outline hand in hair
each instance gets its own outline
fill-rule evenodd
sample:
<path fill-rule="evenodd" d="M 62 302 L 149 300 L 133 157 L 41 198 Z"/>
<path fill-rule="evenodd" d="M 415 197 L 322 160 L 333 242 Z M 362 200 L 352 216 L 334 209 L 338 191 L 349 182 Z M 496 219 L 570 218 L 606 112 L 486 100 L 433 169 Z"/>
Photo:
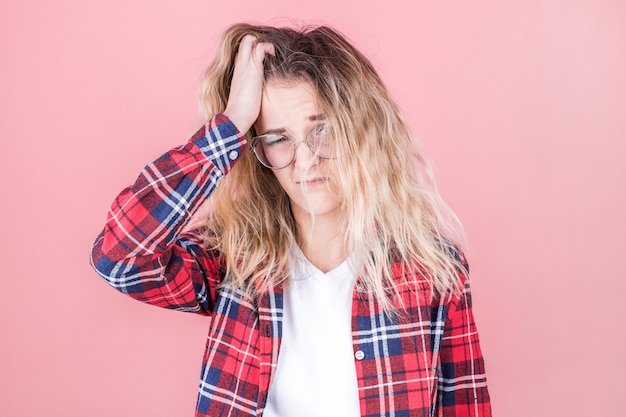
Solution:
<path fill-rule="evenodd" d="M 236 56 L 228 101 L 224 114 L 233 122 L 240 132 L 246 133 L 258 117 L 260 110 L 264 80 L 263 71 L 263 61 L 267 53 L 274 56 L 274 45 L 266 42 L 260 42 L 252 35 L 245 35 L 240 42 L 238 52 Z"/>

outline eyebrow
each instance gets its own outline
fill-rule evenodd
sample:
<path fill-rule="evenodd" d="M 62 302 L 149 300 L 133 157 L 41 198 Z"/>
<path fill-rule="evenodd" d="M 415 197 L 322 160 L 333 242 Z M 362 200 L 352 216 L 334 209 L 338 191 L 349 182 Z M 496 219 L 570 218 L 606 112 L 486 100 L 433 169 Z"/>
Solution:
<path fill-rule="evenodd" d="M 259 135 L 259 136 L 271 134 L 285 134 L 287 131 L 287 129 L 283 127 L 279 128 L 273 129 L 270 129 Z M 312 122 L 318 121 L 322 121 L 327 119 L 327 116 L 324 114 L 315 114 L 317 115 L 312 115 L 308 117 L 308 120 Z"/>
<path fill-rule="evenodd" d="M 316 114 L 318 115 L 313 115 L 309 117 L 309 120 L 312 121 L 317 121 L 324 120 L 327 118 L 326 114 Z"/>

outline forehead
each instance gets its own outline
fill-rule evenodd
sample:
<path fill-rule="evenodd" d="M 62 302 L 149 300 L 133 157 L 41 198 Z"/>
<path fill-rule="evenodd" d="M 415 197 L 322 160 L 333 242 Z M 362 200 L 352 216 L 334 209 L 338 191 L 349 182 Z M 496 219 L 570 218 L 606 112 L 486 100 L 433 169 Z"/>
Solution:
<path fill-rule="evenodd" d="M 297 81 L 287 82 L 275 80 L 270 80 L 265 84 L 262 98 L 260 114 L 255 124 L 256 131 L 261 134 L 269 130 L 285 130 L 297 134 L 300 130 L 310 127 L 311 123 L 320 119 L 322 115 L 317 96 L 312 85 L 305 81 Z"/>

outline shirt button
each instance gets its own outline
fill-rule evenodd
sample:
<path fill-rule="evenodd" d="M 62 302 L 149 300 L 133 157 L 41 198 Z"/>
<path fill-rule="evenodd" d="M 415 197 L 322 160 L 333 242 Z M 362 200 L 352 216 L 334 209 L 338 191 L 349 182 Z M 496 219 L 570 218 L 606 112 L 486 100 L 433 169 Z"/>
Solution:
<path fill-rule="evenodd" d="M 234 150 L 230 152 L 229 155 L 230 160 L 235 160 L 238 156 L 239 155 L 237 151 Z"/>
<path fill-rule="evenodd" d="M 356 291 L 360 293 L 364 292 L 365 289 L 363 285 L 362 284 L 358 284 L 356 288 L 358 290 Z"/>
<path fill-rule="evenodd" d="M 355 352 L 355 357 L 357 360 L 361 360 L 364 359 L 365 355 L 365 353 L 361 350 L 359 350 Z"/>

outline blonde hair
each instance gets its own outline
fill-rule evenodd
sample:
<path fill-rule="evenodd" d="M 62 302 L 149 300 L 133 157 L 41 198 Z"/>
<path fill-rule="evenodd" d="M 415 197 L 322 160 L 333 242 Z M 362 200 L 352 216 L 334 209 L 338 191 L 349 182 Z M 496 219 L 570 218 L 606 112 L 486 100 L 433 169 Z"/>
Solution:
<path fill-rule="evenodd" d="M 318 104 L 325 113 L 337 139 L 338 153 L 344 156 L 335 160 L 342 211 L 345 215 L 344 231 L 346 248 L 356 256 L 361 281 L 377 298 L 387 312 L 395 312 L 399 286 L 428 280 L 434 295 L 459 291 L 459 275 L 467 272 L 458 244 L 453 238 L 463 236 L 460 222 L 443 202 L 436 188 L 429 163 L 413 147 L 406 122 L 369 60 L 336 31 L 326 26 L 297 29 L 235 24 L 224 32 L 216 57 L 203 78 L 200 94 L 202 116 L 206 122 L 215 114 L 224 111 L 228 98 L 235 56 L 241 39 L 249 33 L 262 42 L 272 42 L 276 55 L 266 57 L 264 64 L 265 79 L 287 82 L 308 82 L 317 94 Z M 221 254 L 228 277 L 222 285 L 240 288 L 253 297 L 273 286 L 283 283 L 288 277 L 290 248 L 299 237 L 289 199 L 270 170 L 262 166 L 251 152 L 247 152 L 221 182 L 212 198 L 214 209 L 207 219 L 205 233 L 207 245 Z M 391 271 L 394 263 L 402 265 L 402 271 Z M 245 133 L 250 140 L 254 131 Z"/>

